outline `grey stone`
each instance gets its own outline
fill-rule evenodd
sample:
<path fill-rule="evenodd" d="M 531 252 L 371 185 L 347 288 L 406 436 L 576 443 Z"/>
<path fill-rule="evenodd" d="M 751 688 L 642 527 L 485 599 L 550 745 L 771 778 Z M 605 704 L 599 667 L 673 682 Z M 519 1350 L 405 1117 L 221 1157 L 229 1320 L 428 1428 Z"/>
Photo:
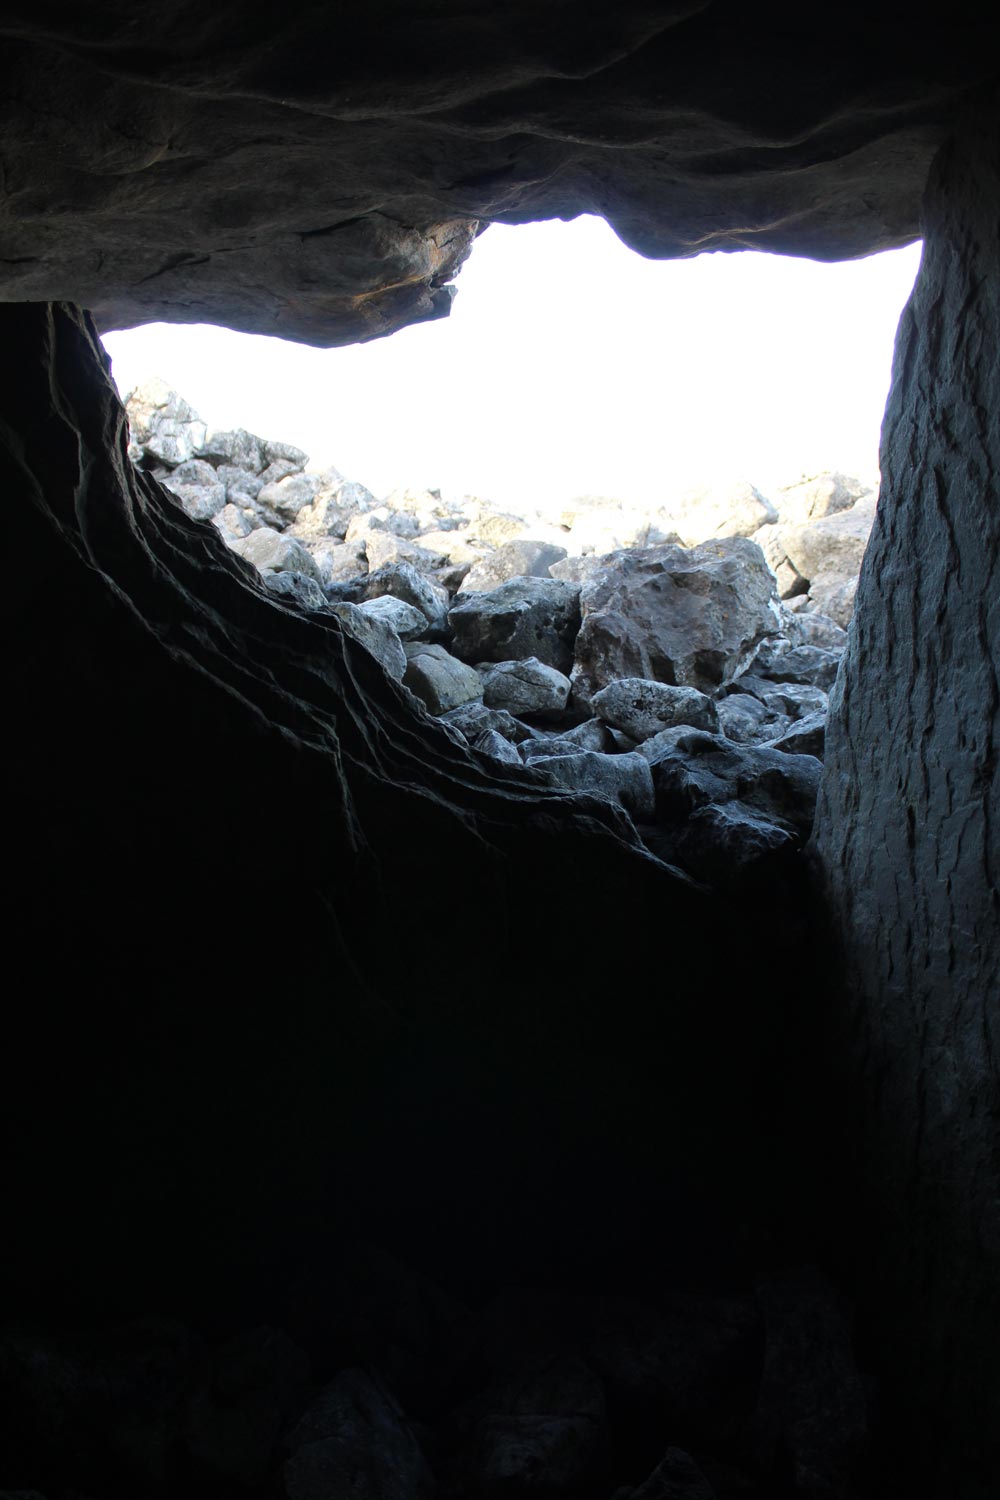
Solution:
<path fill-rule="evenodd" d="M 425 705 L 432 714 L 439 715 L 481 697 L 482 687 L 478 673 L 463 662 L 452 656 L 439 644 L 419 644 L 407 651 L 407 664 L 404 683 Z"/>
<path fill-rule="evenodd" d="M 625 678 L 612 683 L 592 696 L 591 708 L 606 723 L 627 734 L 637 743 L 648 739 L 663 729 L 681 724 L 712 731 L 718 728 L 718 715 L 715 705 L 709 697 L 693 688 L 673 686 L 645 679 Z"/>
<path fill-rule="evenodd" d="M 789 721 L 769 704 L 747 693 L 733 693 L 719 700 L 717 710 L 720 730 L 726 737 L 739 743 L 752 743 L 759 740 L 768 740 L 785 728 Z"/>
<path fill-rule="evenodd" d="M 490 708 L 506 710 L 513 715 L 519 714 L 545 716 L 559 715 L 565 708 L 569 696 L 570 684 L 568 677 L 534 657 L 519 660 L 499 662 L 482 673 L 484 703 Z"/>
<path fill-rule="evenodd" d="M 349 518 L 345 533 L 346 540 L 363 544 L 375 533 L 387 533 L 412 540 L 420 534 L 419 524 L 414 516 L 404 512 L 394 512 L 384 505 L 375 505 L 368 508 L 361 508 Z"/>
<path fill-rule="evenodd" d="M 843 651 L 847 643 L 847 631 L 835 620 L 817 610 L 810 610 L 785 614 L 784 629 L 790 643 L 816 646 L 825 649 Z"/>
<path fill-rule="evenodd" d="M 574 691 L 580 700 L 619 678 L 645 678 L 710 691 L 743 672 L 762 641 L 778 632 L 775 585 L 759 547 L 742 537 L 705 543 L 689 550 L 670 545 L 615 555 L 595 579 L 582 587 L 581 600 L 583 620 L 575 648 Z"/>
<path fill-rule="evenodd" d="M 164 488 L 174 496 L 186 513 L 194 520 L 211 520 L 222 511 L 226 503 L 226 493 L 225 486 L 219 483 L 208 485 L 195 485 L 176 482 L 172 479 L 164 482 Z"/>
<path fill-rule="evenodd" d="M 731 801 L 725 804 L 708 804 L 696 810 L 688 819 L 674 841 L 673 856 L 690 873 L 709 884 L 727 884 L 749 866 L 769 856 L 794 852 L 798 843 L 784 826 L 738 801 Z"/>
<path fill-rule="evenodd" d="M 407 662 L 405 650 L 397 634 L 388 624 L 365 613 L 355 604 L 349 602 L 329 603 L 328 610 L 340 619 L 346 631 L 377 660 L 391 678 L 401 681 L 405 673 Z"/>
<path fill-rule="evenodd" d="M 554 578 L 583 585 L 591 582 L 613 565 L 617 552 L 601 554 L 573 555 L 550 565 L 549 575 Z"/>
<path fill-rule="evenodd" d="M 828 695 L 824 690 L 811 684 L 795 682 L 777 682 L 766 696 L 765 701 L 767 707 L 785 713 L 791 720 L 797 720 L 810 715 L 818 714 L 825 715 L 828 707 Z"/>
<path fill-rule="evenodd" d="M 853 577 L 843 581 L 835 580 L 828 582 L 818 580 L 814 582 L 810 590 L 810 601 L 817 611 L 827 615 L 846 630 L 853 618 L 859 578 Z"/>
<path fill-rule="evenodd" d="M 195 488 L 215 488 L 217 484 L 226 482 L 217 473 L 211 464 L 201 459 L 193 458 L 178 464 L 162 481 L 166 487 L 173 489 L 180 486 L 189 486 Z"/>
<path fill-rule="evenodd" d="M 270 507 L 287 522 L 294 522 L 302 510 L 313 503 L 321 488 L 321 480 L 316 474 L 295 473 L 278 481 L 264 484 L 257 498 L 259 503 Z"/>
<path fill-rule="evenodd" d="M 800 524 L 824 518 L 850 508 L 857 501 L 871 494 L 870 487 L 859 480 L 834 471 L 826 471 L 818 475 L 804 478 L 791 485 L 783 487 L 776 494 L 776 504 L 782 523 Z"/>
<path fill-rule="evenodd" d="M 230 540 L 245 537 L 255 528 L 250 514 L 236 505 L 228 503 L 212 518 L 213 522 L 226 539 Z"/>
<path fill-rule="evenodd" d="M 261 447 L 261 441 L 257 436 L 242 429 L 208 432 L 198 451 L 198 457 L 212 460 L 218 464 L 227 464 L 259 474 L 265 465 Z"/>
<path fill-rule="evenodd" d="M 730 486 L 716 487 L 690 493 L 668 508 L 671 520 L 682 543 L 690 547 L 708 540 L 726 537 L 752 537 L 761 527 L 778 520 L 774 505 L 750 483 L 745 481 Z"/>
<path fill-rule="evenodd" d="M 380 620 L 391 628 L 404 642 L 417 640 L 426 634 L 427 626 L 426 618 L 420 610 L 398 598 L 387 594 L 374 599 L 364 600 L 357 607 L 370 618 Z"/>
<path fill-rule="evenodd" d="M 289 529 L 291 533 L 305 539 L 330 537 L 345 539 L 352 522 L 375 507 L 375 498 L 363 485 L 341 479 L 331 484 L 325 474 L 313 499 L 298 510 Z M 352 540 L 358 540 L 356 532 Z"/>
<path fill-rule="evenodd" d="M 368 576 L 365 588 L 365 598 L 373 599 L 386 595 L 399 599 L 419 610 L 424 616 L 427 628 L 433 631 L 441 631 L 447 627 L 447 618 L 450 601 L 447 592 L 436 585 L 405 561 L 389 564 Z"/>
<path fill-rule="evenodd" d="M 455 651 L 469 661 L 499 661 L 534 657 L 562 672 L 566 672 L 572 660 L 573 643 L 580 624 L 579 588 L 571 583 L 549 579 L 515 578 L 491 591 L 459 598 L 449 613 L 449 624 L 455 634 Z"/>
<path fill-rule="evenodd" d="M 416 1439 L 402 1411 L 382 1382 L 376 1383 L 364 1370 L 344 1370 L 312 1403 L 286 1441 L 292 1453 L 283 1468 L 284 1492 L 289 1500 L 397 1500 L 422 1500 L 434 1490 L 433 1478 Z"/>
<path fill-rule="evenodd" d="M 567 548 L 528 538 L 518 538 L 502 544 L 495 551 L 472 567 L 462 582 L 460 592 L 488 591 L 513 578 L 524 576 L 548 578 L 551 565 L 559 562 L 567 556 Z"/>
<path fill-rule="evenodd" d="M 350 543 L 329 541 L 310 541 L 305 545 L 315 561 L 325 587 L 365 579 L 368 570 L 367 558 L 363 550 Z"/>
<path fill-rule="evenodd" d="M 840 665 L 842 652 L 809 645 L 793 645 L 786 641 L 767 642 L 753 659 L 753 674 L 776 682 L 809 684 L 827 691 L 832 687 Z"/>
<path fill-rule="evenodd" d="M 300 467 L 291 461 L 277 460 L 267 464 L 259 476 L 261 487 L 272 484 L 276 484 L 282 480 L 301 472 Z"/>
<path fill-rule="evenodd" d="M 262 527 L 231 543 L 232 550 L 256 566 L 262 573 L 272 571 L 276 572 L 291 571 L 305 574 L 322 583 L 320 571 L 309 551 L 299 542 L 269 528 Z"/>
<path fill-rule="evenodd" d="M 326 597 L 317 580 L 300 572 L 289 571 L 263 573 L 263 581 L 270 592 L 286 597 L 307 608 L 314 609 L 324 609 L 328 603 Z"/>
<path fill-rule="evenodd" d="M 700 808 L 737 801 L 766 818 L 777 823 L 801 840 L 807 837 L 811 829 L 822 768 L 820 762 L 808 755 L 792 755 L 761 746 L 737 745 L 723 737 L 699 732 L 678 735 L 672 747 L 665 746 L 652 762 L 658 815 L 668 826 L 678 826 Z"/>
<path fill-rule="evenodd" d="M 263 479 L 248 469 L 223 462 L 215 469 L 215 477 L 226 486 L 227 500 L 232 500 L 235 495 L 255 501 L 263 487 Z"/>
<path fill-rule="evenodd" d="M 419 572 L 430 573 L 444 565 L 446 560 L 440 552 L 433 551 L 388 531 L 373 531 L 365 537 L 365 549 L 370 571 L 376 571 L 387 566 L 403 562 L 410 564 Z"/>
<path fill-rule="evenodd" d="M 580 748 L 601 753 L 610 753 L 615 749 L 613 737 L 607 726 L 598 718 L 591 718 L 563 732 L 563 738 L 571 742 Z"/>
<path fill-rule="evenodd" d="M 876 497 L 869 496 L 857 501 L 850 509 L 801 526 L 781 527 L 781 537 L 785 552 L 799 573 L 810 580 L 811 584 L 836 581 L 841 582 L 858 576 L 871 531 L 876 507 Z"/>
<path fill-rule="evenodd" d="M 776 737 L 767 741 L 769 747 L 786 753 L 807 755 L 823 760 L 825 752 L 825 744 L 826 714 L 821 712 L 806 715 L 796 721 Z"/>
<path fill-rule="evenodd" d="M 583 750 L 573 743 L 572 751 L 558 750 L 547 755 L 540 752 L 529 757 L 532 769 L 540 772 L 550 784 L 597 796 L 619 804 L 636 819 L 645 820 L 652 818 L 654 809 L 654 786 L 648 762 L 638 753 L 612 755 Z"/>
<path fill-rule="evenodd" d="M 308 463 L 308 454 L 302 450 L 288 443 L 263 438 L 260 442 L 265 465 L 280 463 L 288 464 L 294 466 L 294 470 L 303 470 Z"/>
<path fill-rule="evenodd" d="M 518 766 L 522 766 L 522 760 L 515 745 L 506 737 L 494 729 L 486 729 L 471 741 L 473 748 L 495 759 Z"/>
<path fill-rule="evenodd" d="M 158 377 L 143 383 L 130 394 L 126 404 L 131 438 L 130 451 L 147 460 L 152 458 L 172 468 L 194 457 L 206 433 L 206 427 L 192 407 Z"/>
<path fill-rule="evenodd" d="M 531 731 L 506 711 L 486 707 L 483 702 L 470 702 L 450 711 L 442 716 L 443 721 L 458 729 L 470 743 L 485 733 L 496 732 L 516 745 L 531 738 Z"/>

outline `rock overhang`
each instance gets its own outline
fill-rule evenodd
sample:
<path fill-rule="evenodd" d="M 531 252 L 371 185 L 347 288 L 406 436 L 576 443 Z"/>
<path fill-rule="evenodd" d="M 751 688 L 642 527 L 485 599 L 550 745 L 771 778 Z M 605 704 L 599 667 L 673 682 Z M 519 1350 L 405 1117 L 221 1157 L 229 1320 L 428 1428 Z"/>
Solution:
<path fill-rule="evenodd" d="M 899 245 L 917 237 L 920 196 L 931 157 L 963 99 L 992 69 L 994 24 L 967 7 L 908 33 L 895 5 L 847 6 L 817 17 L 782 2 L 748 8 L 702 0 L 630 0 L 616 6 L 351 3 L 329 9 L 291 0 L 276 23 L 271 9 L 250 3 L 198 15 L 179 0 L 148 8 L 101 0 L 85 8 L 7 5 L 0 26 L 5 52 L 4 159 L 7 211 L 0 289 L 5 301 L 71 300 L 90 308 L 102 329 L 150 321 L 208 322 L 328 346 L 366 340 L 449 312 L 453 280 L 484 224 L 598 213 L 639 253 L 666 258 L 751 247 L 827 259 L 850 258 Z"/>

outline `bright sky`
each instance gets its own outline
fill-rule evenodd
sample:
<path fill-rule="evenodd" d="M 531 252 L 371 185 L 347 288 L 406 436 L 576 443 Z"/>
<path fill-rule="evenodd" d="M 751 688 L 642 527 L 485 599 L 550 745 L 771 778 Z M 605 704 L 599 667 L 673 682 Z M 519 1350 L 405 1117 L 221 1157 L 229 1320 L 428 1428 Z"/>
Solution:
<path fill-rule="evenodd" d="M 579 493 L 602 494 L 654 507 L 688 486 L 742 477 L 764 490 L 829 467 L 874 480 L 895 329 L 919 264 L 919 246 L 836 266 L 754 253 L 707 254 L 688 261 L 654 262 L 629 251 L 600 218 L 515 227 L 490 226 L 461 273 L 450 317 L 364 345 L 325 351 L 211 327 L 154 324 L 105 336 L 121 393 L 150 376 L 161 375 L 217 429 L 238 426 L 305 448 L 315 469 L 331 464 L 382 496 L 398 485 L 433 486 L 455 495 L 476 494 L 504 505 L 559 506 Z"/>

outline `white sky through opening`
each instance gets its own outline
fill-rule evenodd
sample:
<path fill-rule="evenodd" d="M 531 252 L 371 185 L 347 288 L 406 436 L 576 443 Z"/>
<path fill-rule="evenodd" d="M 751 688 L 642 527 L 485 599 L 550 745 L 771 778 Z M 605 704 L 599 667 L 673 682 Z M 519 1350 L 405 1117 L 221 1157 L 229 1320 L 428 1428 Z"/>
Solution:
<path fill-rule="evenodd" d="M 747 477 L 765 492 L 804 474 L 835 467 L 873 482 L 895 330 L 919 264 L 919 246 L 834 265 L 755 253 L 707 254 L 688 261 L 650 261 L 627 249 L 600 218 L 491 227 L 480 238 L 459 277 L 451 317 L 366 344 L 328 351 L 207 326 L 153 324 L 104 336 L 121 394 L 151 375 L 162 375 L 215 428 L 241 427 L 305 448 L 313 469 L 332 465 L 382 496 L 398 485 L 437 487 L 452 495 L 475 494 L 504 506 L 560 507 L 577 494 L 603 494 L 643 506 L 660 506 L 684 488 Z"/>

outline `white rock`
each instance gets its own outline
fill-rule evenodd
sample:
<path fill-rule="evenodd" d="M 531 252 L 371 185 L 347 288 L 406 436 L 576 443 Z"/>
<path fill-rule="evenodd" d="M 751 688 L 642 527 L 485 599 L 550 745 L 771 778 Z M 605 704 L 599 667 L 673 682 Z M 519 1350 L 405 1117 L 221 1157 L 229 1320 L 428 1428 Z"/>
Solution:
<path fill-rule="evenodd" d="M 263 572 L 274 571 L 290 571 L 303 573 L 321 583 L 320 571 L 309 551 L 298 541 L 266 527 L 253 530 L 247 537 L 232 542 L 232 549 Z"/>
<path fill-rule="evenodd" d="M 380 620 L 394 630 L 401 640 L 417 640 L 426 633 L 428 626 L 425 616 L 421 610 L 390 594 L 361 602 L 358 607 L 367 617 Z"/>

